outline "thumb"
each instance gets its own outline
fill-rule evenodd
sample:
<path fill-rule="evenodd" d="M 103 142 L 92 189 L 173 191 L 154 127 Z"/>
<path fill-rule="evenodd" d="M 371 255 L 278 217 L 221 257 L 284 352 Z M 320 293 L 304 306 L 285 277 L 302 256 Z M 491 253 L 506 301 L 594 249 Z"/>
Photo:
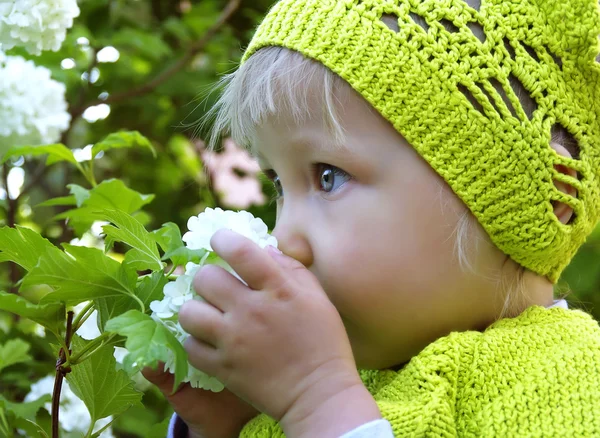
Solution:
<path fill-rule="evenodd" d="M 321 287 L 319 282 L 312 272 L 300 261 L 283 253 L 278 249 L 272 246 L 267 246 L 266 249 L 271 258 L 276 261 L 276 263 L 288 273 L 293 273 L 294 278 L 306 285 L 306 283 Z"/>
<path fill-rule="evenodd" d="M 175 392 L 173 389 L 174 383 L 174 376 L 170 373 L 166 371 L 163 371 L 164 367 L 164 363 L 160 362 L 159 363 L 156 369 L 150 367 L 146 367 L 141 371 L 143 376 L 149 381 L 157 387 L 167 398 L 173 396 L 184 387 L 184 384 L 180 385 Z"/>

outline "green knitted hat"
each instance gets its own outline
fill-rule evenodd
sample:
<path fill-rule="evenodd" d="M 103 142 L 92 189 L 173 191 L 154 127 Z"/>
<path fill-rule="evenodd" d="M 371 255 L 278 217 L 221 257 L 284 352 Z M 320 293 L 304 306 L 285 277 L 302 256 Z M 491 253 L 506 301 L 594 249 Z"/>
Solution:
<path fill-rule="evenodd" d="M 282 0 L 273 6 L 257 30 L 242 59 L 242 64 L 255 52 L 265 46 L 287 47 L 321 63 L 342 78 L 378 110 L 450 186 L 474 214 L 497 247 L 518 263 L 555 283 L 600 218 L 600 65 L 596 59 L 599 51 L 600 17 L 598 0 L 483 0 L 477 9 L 460 0 Z M 550 147 L 551 132 L 556 125 L 566 129 L 576 142 L 577 150 L 572 159 L 561 156 Z M 568 224 L 561 223 L 553 212 L 553 200 L 573 207 L 574 216 Z M 577 190 L 576 198 L 556 189 L 554 181 L 564 182 Z M 558 172 L 554 165 L 562 165 L 578 171 L 578 179 Z"/>

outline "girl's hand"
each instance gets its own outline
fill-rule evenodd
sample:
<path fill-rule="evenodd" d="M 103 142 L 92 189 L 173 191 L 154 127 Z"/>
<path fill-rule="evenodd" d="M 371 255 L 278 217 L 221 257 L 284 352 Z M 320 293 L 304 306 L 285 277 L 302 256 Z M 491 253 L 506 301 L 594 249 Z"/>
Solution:
<path fill-rule="evenodd" d="M 313 274 L 297 261 L 274 251 L 271 246 L 264 250 L 247 238 L 228 230 L 219 230 L 211 240 L 212 249 L 249 285 L 244 284 L 221 267 L 210 265 L 203 267 L 194 278 L 195 291 L 207 302 L 191 300 L 182 306 L 179 313 L 180 324 L 191 336 L 185 343 L 190 362 L 199 369 L 219 379 L 227 388 L 257 409 L 280 422 L 287 436 L 309 435 L 318 431 L 321 437 L 339 435 L 363 423 L 381 417 L 376 404 L 360 380 L 353 357 L 351 347 L 340 316 Z M 333 412 L 338 419 L 337 426 L 330 424 Z"/>
<path fill-rule="evenodd" d="M 158 371 L 147 367 L 142 371 L 144 376 L 159 388 L 182 420 L 187 424 L 189 431 L 189 438 L 237 438 L 246 423 L 260 413 L 226 389 L 222 392 L 216 393 L 206 390 L 193 388 L 188 384 L 182 385 L 175 394 L 172 394 L 174 376 L 168 372 L 162 372 L 163 364 L 159 364 Z"/>

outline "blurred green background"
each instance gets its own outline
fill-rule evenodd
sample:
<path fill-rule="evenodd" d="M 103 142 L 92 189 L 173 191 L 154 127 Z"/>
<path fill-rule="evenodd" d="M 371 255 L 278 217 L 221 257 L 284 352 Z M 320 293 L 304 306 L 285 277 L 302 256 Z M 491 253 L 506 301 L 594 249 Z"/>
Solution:
<path fill-rule="evenodd" d="M 17 49 L 8 53 L 20 55 L 50 69 L 55 79 L 65 83 L 73 122 L 61 141 L 71 149 L 82 149 L 119 130 L 137 130 L 150 139 L 158 153 L 156 160 L 145 150 L 131 149 L 115 150 L 96 161 L 97 179 L 119 178 L 137 192 L 156 194 L 156 199 L 145 208 L 147 228 L 156 229 L 166 222 L 175 222 L 185 232 L 187 218 L 209 207 L 234 208 L 224 202 L 225 196 L 214 188 L 200 155 L 202 143 L 193 125 L 217 99 L 218 93 L 206 93 L 223 74 L 234 70 L 257 25 L 274 1 L 268 0 L 237 1 L 215 0 L 80 0 L 81 13 L 59 52 L 45 52 L 37 58 Z M 78 236 L 63 222 L 52 219 L 67 207 L 37 207 L 39 203 L 53 197 L 68 195 L 66 183 L 87 184 L 71 167 L 62 163 L 46 168 L 39 159 L 16 163 L 23 170 L 24 178 L 14 199 L 0 198 L 0 225 L 20 224 L 36 229 L 56 244 L 69 241 Z M 0 345 L 12 338 L 21 338 L 32 344 L 31 363 L 8 367 L 0 373 L 0 394 L 17 401 L 28 392 L 31 382 L 53 372 L 55 359 L 44 340 L 35 335 L 31 323 L 0 313 Z M 557 285 L 557 293 L 572 290 L 568 298 L 570 306 L 584 309 L 600 320 L 600 226 L 579 252 Z M 115 435 L 123 437 L 164 436 L 165 421 L 172 411 L 157 390 L 151 388 L 144 394 L 144 409 L 131 409 L 116 420 L 113 428 Z M 23 274 L 16 266 L 0 263 L 0 289 L 9 291 Z M 244 208 L 263 218 L 270 228 L 274 227 L 275 207 L 265 203 Z M 264 179 L 259 180 L 267 200 L 272 194 L 271 185 Z M 5 166 L 1 186 L 6 188 L 8 174 Z M 233 169 L 243 177 L 244 169 Z"/>

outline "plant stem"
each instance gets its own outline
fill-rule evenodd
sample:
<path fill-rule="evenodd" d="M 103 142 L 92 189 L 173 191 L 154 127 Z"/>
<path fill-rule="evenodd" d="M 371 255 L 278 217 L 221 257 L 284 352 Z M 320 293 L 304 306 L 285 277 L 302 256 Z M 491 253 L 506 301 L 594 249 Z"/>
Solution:
<path fill-rule="evenodd" d="M 65 358 L 66 362 L 70 362 L 70 352 L 67 346 L 62 338 L 58 337 L 61 347 L 65 353 Z"/>
<path fill-rule="evenodd" d="M 108 333 L 104 333 L 98 337 L 94 339 L 83 348 L 71 356 L 71 360 L 63 365 L 65 366 L 69 366 L 77 364 L 82 355 L 88 351 L 95 348 L 103 343 L 104 339 L 106 339 L 109 335 Z"/>
<path fill-rule="evenodd" d="M 67 323 L 65 337 L 65 343 L 66 351 L 64 347 L 56 364 L 56 373 L 53 393 L 52 398 L 52 438 L 59 438 L 59 405 L 63 379 L 68 372 L 70 372 L 70 368 L 63 368 L 62 366 L 66 361 L 66 355 L 69 349 L 72 335 L 72 324 L 74 313 L 73 311 L 69 311 L 67 315 Z"/>
<path fill-rule="evenodd" d="M 70 361 L 66 362 L 63 366 L 66 367 L 80 363 L 84 361 L 95 353 L 96 351 L 104 346 L 114 338 L 118 334 L 112 333 L 104 333 L 93 340 L 82 349 L 71 357 Z M 91 349 L 92 351 L 88 353 Z"/>
<path fill-rule="evenodd" d="M 4 424 L 0 425 L 1 426 L 3 426 L 0 430 L 4 432 L 7 437 L 10 435 L 10 431 L 8 423 L 4 414 L 4 409 L 2 408 L 0 408 L 0 418 L 2 419 L 2 423 Z"/>
<path fill-rule="evenodd" d="M 91 436 L 92 438 L 96 438 L 97 437 L 114 423 L 114 422 L 121 414 L 118 415 L 113 417 L 113 419 L 97 431 L 92 434 Z"/>
<path fill-rule="evenodd" d="M 146 312 L 146 309 L 144 303 L 140 300 L 141 299 L 134 294 L 129 295 L 136 300 L 140 305 L 141 309 L 141 312 L 144 313 Z"/>
<path fill-rule="evenodd" d="M 98 345 L 90 352 L 84 355 L 80 354 L 76 361 L 77 362 L 71 362 L 74 364 L 83 362 L 93 355 L 94 354 L 101 348 L 102 348 L 108 344 L 116 335 L 116 334 L 112 333 L 106 340 L 106 342 L 103 342 Z M 89 351 L 89 349 L 86 350 Z"/>
<path fill-rule="evenodd" d="M 93 311 L 94 310 L 89 310 L 93 308 L 94 303 L 92 301 L 86 305 L 73 321 L 73 331 L 76 332 L 89 316 Z M 89 312 L 89 314 L 85 314 Z"/>
<path fill-rule="evenodd" d="M 177 267 L 178 266 L 174 264 L 172 268 L 166 275 L 166 277 L 172 276 L 171 275 L 176 269 Z"/>
<path fill-rule="evenodd" d="M 93 430 L 94 424 L 95 426 L 96 421 L 92 418 L 90 424 L 90 425 L 87 432 L 85 436 L 85 438 L 87 438 L 91 437 Z"/>

